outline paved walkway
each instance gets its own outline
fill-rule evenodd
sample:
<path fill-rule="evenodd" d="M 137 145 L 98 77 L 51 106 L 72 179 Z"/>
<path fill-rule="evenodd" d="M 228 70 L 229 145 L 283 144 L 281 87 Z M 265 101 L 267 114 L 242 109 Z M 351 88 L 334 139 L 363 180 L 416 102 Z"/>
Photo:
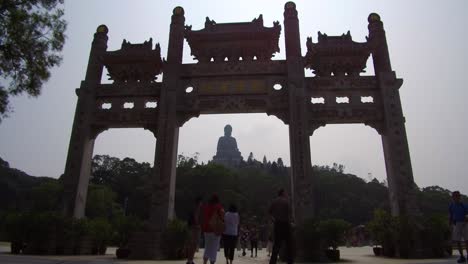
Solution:
<path fill-rule="evenodd" d="M 0 245 L 0 264 L 109 264 L 113 263 L 118 264 L 185 264 L 185 261 L 149 261 L 119 260 L 115 258 L 115 248 L 108 249 L 107 255 L 101 256 L 42 256 L 20 255 L 13 255 L 9 254 L 9 248 L 4 245 Z M 456 264 L 456 257 L 444 259 L 420 259 L 416 260 L 400 259 L 392 259 L 373 256 L 372 247 L 359 247 L 357 248 L 340 248 L 342 259 L 339 263 L 365 264 L 369 263 L 394 264 Z M 268 264 L 268 258 L 265 250 L 260 250 L 257 258 L 252 258 L 248 256 L 243 257 L 239 255 L 239 251 L 237 252 L 234 260 L 234 264 Z M 195 263 L 199 264 L 203 263 L 201 258 L 203 250 L 196 254 Z M 225 263 L 222 251 L 218 253 L 218 264 L 223 264 Z"/>

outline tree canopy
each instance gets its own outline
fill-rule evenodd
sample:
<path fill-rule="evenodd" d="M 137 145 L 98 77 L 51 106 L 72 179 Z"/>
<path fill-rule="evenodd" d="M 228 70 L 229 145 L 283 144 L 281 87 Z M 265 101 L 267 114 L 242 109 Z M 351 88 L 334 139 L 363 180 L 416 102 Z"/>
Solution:
<path fill-rule="evenodd" d="M 50 75 L 50 69 L 61 62 L 61 58 L 60 51 L 62 50 L 65 40 L 65 32 L 67 24 L 63 18 L 64 12 L 61 6 L 65 0 L 1 0 L 0 6 L 0 123 L 11 111 L 9 104 L 9 97 L 26 93 L 31 96 L 36 97 L 40 94 L 43 83 L 49 79 Z"/>
<path fill-rule="evenodd" d="M 252 163 L 242 162 L 238 168 L 229 168 L 215 163 L 199 164 L 196 155 L 192 157 L 179 156 L 177 170 L 175 204 L 176 216 L 184 221 L 193 206 L 194 199 L 202 194 L 206 200 L 212 193 L 217 193 L 225 208 L 231 203 L 236 204 L 244 220 L 254 218 L 261 223 L 266 223 L 268 219 L 268 208 L 278 189 L 283 188 L 289 189 L 289 169 L 281 162 L 267 160 L 266 164 L 255 159 L 252 154 Z M 106 155 L 96 155 L 93 159 L 87 203 L 86 214 L 89 218 L 101 217 L 110 219 L 121 214 L 134 217 L 142 220 L 149 218 L 151 187 L 148 183 L 153 174 L 153 169 L 149 163 L 141 163 L 131 158 L 120 159 Z M 366 224 L 373 217 L 374 209 L 383 209 L 389 212 L 388 190 L 384 183 L 374 179 L 367 181 L 354 175 L 343 173 L 343 166 L 338 164 L 331 166 L 314 166 L 316 214 L 318 220 L 335 219 L 342 219 L 354 225 Z M 60 179 L 31 177 L 21 171 L 9 167 L 8 163 L 0 158 L 0 197 L 3 202 L 0 205 L 0 213 L 10 211 L 46 211 L 59 209 L 62 189 Z M 437 186 L 431 186 L 418 190 L 417 201 L 424 216 L 439 215 L 446 217 L 448 204 L 451 200 L 451 191 Z M 468 201 L 468 197 L 463 196 L 463 201 Z"/>

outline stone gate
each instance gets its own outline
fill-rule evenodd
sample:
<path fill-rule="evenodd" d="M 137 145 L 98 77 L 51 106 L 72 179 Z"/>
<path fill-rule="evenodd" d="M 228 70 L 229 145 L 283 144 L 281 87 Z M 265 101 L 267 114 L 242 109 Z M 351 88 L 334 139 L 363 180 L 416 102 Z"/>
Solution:
<path fill-rule="evenodd" d="M 124 40 L 119 51 L 107 51 L 108 29 L 104 24 L 98 27 L 92 43 L 85 79 L 76 91 L 78 98 L 64 177 L 64 212 L 79 219 L 84 215 L 94 141 L 99 133 L 110 128 L 144 128 L 152 131 L 157 139 L 154 167 L 152 178 L 152 197 L 149 221 L 152 228 L 141 241 L 139 253 L 132 252 L 136 258 L 159 258 L 159 236 L 174 213 L 175 177 L 179 129 L 186 121 L 201 114 L 228 113 L 265 113 L 279 117 L 289 128 L 289 134 L 293 212 L 296 223 L 300 224 L 303 220 L 314 216 L 314 178 L 312 172 L 309 138 L 317 128 L 328 124 L 361 123 L 375 128 L 382 138 L 392 215 L 410 214 L 417 211 L 414 202 L 415 187 L 399 91 L 403 81 L 397 77 L 391 66 L 383 24 L 378 14 L 373 13 L 368 16 L 369 35 L 364 43 L 354 42 L 349 32 L 340 36 L 328 36 L 319 32 L 317 42 L 307 39 L 305 56 L 301 51 L 298 13 L 294 2 L 287 2 L 284 7 L 285 60 L 271 60 L 279 50 L 278 43 L 282 28 L 279 22 L 273 22 L 271 27 L 265 27 L 262 16 L 245 23 L 217 23 L 207 17 L 204 29 L 195 30 L 185 24 L 184 9 L 179 7 L 174 8 L 171 20 L 167 57 L 162 60 L 160 44 L 153 45 L 152 39 L 141 44 L 133 44 Z M 199 62 L 187 64 L 182 62 L 184 39 L 188 41 L 192 56 Z M 373 60 L 375 76 L 361 76 L 370 55 Z M 104 66 L 108 71 L 112 84 L 102 84 L 101 80 Z M 313 69 L 315 77 L 305 77 L 304 68 Z M 161 72 L 164 76 L 160 82 L 155 79 Z"/>

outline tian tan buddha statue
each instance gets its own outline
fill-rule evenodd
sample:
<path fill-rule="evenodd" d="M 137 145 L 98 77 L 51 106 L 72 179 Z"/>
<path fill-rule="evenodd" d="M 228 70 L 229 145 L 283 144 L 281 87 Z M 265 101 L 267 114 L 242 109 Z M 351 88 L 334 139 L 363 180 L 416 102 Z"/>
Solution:
<path fill-rule="evenodd" d="M 237 166 L 243 159 L 239 150 L 238 151 L 237 143 L 235 138 L 231 136 L 232 132 L 232 128 L 229 124 L 224 127 L 224 136 L 220 137 L 218 141 L 216 154 L 213 158 L 213 162 L 221 164 L 228 166 L 233 167 Z"/>

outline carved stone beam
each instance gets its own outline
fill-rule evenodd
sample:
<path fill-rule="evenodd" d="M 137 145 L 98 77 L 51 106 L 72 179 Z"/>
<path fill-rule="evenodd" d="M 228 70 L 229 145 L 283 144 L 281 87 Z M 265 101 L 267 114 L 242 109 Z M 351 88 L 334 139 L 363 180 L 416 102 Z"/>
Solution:
<path fill-rule="evenodd" d="M 320 121 L 309 121 L 308 128 L 308 132 L 310 136 L 312 136 L 315 130 L 319 129 L 318 128 L 326 126 L 326 122 Z"/>
<path fill-rule="evenodd" d="M 375 129 L 379 134 L 379 135 L 383 135 L 385 131 L 385 126 L 383 122 L 381 121 L 370 121 L 363 123 L 367 126 L 369 126 Z"/>
<path fill-rule="evenodd" d="M 96 139 L 99 134 L 109 129 L 109 127 L 100 125 L 92 125 L 90 128 L 90 135 L 92 139 Z"/>

